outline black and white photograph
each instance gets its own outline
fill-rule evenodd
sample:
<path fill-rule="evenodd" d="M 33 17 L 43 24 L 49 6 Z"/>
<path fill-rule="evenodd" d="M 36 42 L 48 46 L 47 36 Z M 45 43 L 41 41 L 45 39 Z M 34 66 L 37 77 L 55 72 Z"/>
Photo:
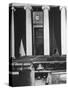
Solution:
<path fill-rule="evenodd" d="M 61 84 L 66 84 L 67 80 L 66 75 L 67 75 L 66 68 L 66 39 L 67 21 L 67 10 L 65 6 L 47 5 L 38 5 L 32 4 L 14 3 L 10 3 L 9 6 L 9 85 L 13 87 L 20 86 L 37 86 L 44 85 Z"/>

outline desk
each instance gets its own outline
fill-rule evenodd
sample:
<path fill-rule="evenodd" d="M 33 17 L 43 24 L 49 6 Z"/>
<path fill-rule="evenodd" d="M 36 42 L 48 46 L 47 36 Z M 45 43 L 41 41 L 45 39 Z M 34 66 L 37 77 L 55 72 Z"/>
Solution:
<path fill-rule="evenodd" d="M 11 66 L 10 74 L 12 77 L 13 81 L 15 85 L 15 86 L 19 85 L 24 86 L 30 86 L 28 85 L 32 86 L 39 85 L 54 84 L 66 83 L 66 56 L 53 57 L 49 56 L 30 56 L 25 57 L 22 57 L 11 61 L 13 62 L 9 65 Z M 41 68 L 39 70 L 38 67 L 40 64 Z M 12 72 L 17 72 L 17 76 L 16 73 L 15 74 L 15 75 L 12 74 L 14 73 Z M 37 78 L 36 75 L 39 74 L 39 75 Z M 27 82 L 28 80 L 28 83 L 25 83 L 23 82 Z M 22 78 L 25 77 L 25 79 Z M 16 81 L 17 84 L 15 84 Z M 38 83 L 39 82 L 41 83 Z"/>

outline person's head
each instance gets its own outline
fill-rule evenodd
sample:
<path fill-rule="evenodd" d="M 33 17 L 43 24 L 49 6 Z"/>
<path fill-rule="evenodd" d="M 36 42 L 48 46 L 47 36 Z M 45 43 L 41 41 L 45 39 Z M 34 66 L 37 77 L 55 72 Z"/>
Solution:
<path fill-rule="evenodd" d="M 56 47 L 54 50 L 54 55 L 56 53 L 58 49 Z"/>

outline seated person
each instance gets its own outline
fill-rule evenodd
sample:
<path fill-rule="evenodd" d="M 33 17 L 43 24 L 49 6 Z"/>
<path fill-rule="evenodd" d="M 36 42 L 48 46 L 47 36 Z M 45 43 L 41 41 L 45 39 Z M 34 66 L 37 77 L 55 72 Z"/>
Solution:
<path fill-rule="evenodd" d="M 53 56 L 59 56 L 59 52 L 57 48 L 56 49 L 55 47 Z"/>

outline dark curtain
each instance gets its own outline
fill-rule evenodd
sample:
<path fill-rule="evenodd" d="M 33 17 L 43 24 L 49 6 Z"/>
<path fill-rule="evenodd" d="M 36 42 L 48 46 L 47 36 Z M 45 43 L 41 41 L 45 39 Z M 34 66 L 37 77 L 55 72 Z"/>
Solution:
<path fill-rule="evenodd" d="M 15 54 L 16 58 L 20 57 L 19 51 L 20 47 L 21 39 L 22 39 L 24 47 L 25 53 L 26 51 L 26 12 L 23 7 L 19 7 L 18 9 L 17 7 L 15 8 L 16 10 L 14 13 L 14 21 L 15 35 Z"/>
<path fill-rule="evenodd" d="M 54 54 L 54 50 L 57 48 L 60 55 L 61 55 L 61 19 L 59 7 L 51 7 L 49 13 L 49 22 L 50 36 L 50 55 L 53 55 Z"/>

